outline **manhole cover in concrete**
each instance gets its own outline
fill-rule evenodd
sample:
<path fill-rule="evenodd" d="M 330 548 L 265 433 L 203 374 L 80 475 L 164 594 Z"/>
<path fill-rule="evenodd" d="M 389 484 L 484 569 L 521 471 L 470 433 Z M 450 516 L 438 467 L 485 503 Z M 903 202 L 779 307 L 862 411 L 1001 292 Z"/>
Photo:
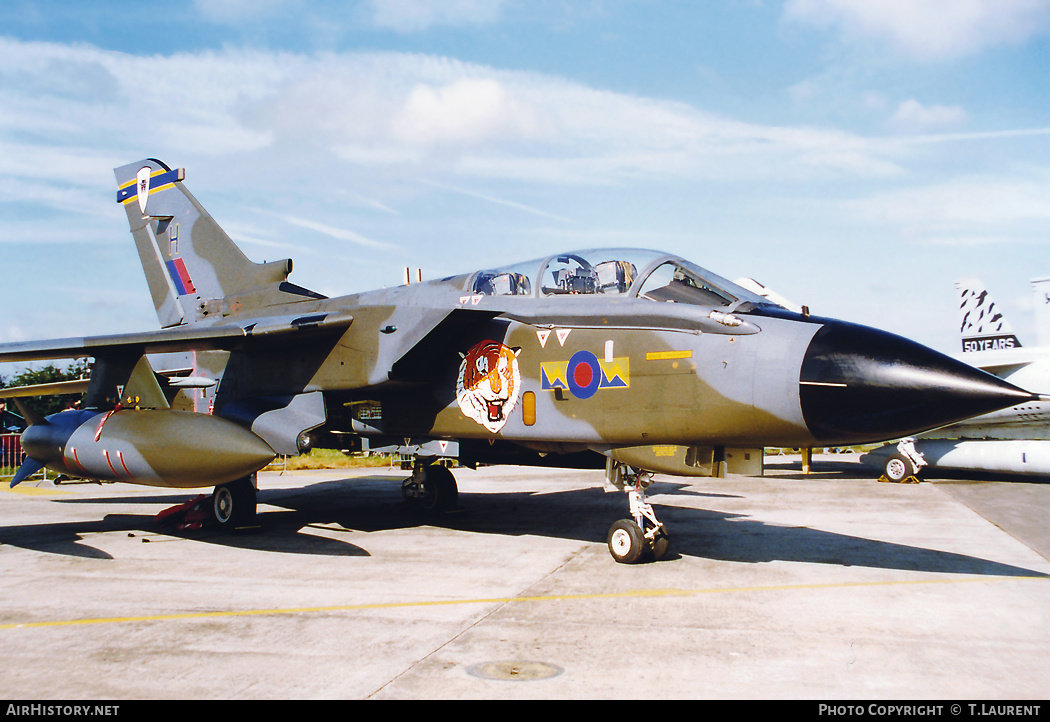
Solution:
<path fill-rule="evenodd" d="M 554 665 L 542 662 L 526 661 L 506 661 L 502 662 L 489 662 L 473 665 L 466 671 L 473 676 L 486 679 L 504 681 L 535 681 L 550 678 L 561 674 L 564 670 Z"/>

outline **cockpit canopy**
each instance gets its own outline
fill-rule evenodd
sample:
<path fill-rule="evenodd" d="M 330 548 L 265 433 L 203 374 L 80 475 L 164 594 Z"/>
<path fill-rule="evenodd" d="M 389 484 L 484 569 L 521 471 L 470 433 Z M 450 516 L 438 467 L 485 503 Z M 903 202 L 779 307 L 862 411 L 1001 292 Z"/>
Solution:
<path fill-rule="evenodd" d="M 482 295 L 549 297 L 575 295 L 608 295 L 643 298 L 648 300 L 720 307 L 738 307 L 744 303 L 763 304 L 768 300 L 679 257 L 655 251 L 636 249 L 593 249 L 556 255 L 507 267 L 480 271 L 469 277 L 466 288 L 471 292 Z"/>

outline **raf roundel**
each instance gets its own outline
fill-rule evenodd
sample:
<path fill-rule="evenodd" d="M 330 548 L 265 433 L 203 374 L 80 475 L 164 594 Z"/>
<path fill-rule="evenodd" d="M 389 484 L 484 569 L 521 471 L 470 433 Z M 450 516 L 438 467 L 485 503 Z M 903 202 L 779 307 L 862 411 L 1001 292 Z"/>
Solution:
<path fill-rule="evenodd" d="M 602 373 L 597 357 L 590 351 L 582 350 L 575 353 L 570 359 L 567 370 L 567 380 L 570 392 L 578 399 L 588 399 L 594 395 L 601 383 Z"/>

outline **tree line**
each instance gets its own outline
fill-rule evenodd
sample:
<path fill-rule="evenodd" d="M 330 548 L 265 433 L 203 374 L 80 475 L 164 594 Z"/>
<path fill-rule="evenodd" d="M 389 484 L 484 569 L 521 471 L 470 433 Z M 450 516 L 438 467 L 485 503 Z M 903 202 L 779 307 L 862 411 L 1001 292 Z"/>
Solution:
<path fill-rule="evenodd" d="M 0 375 L 0 388 L 16 387 L 75 380 L 88 377 L 90 366 L 87 360 L 81 360 L 71 363 L 67 368 L 60 368 L 51 363 L 38 369 L 27 369 L 9 378 Z M 66 394 L 55 396 L 43 396 L 21 399 L 26 406 L 43 416 L 58 412 L 70 407 L 81 399 L 81 394 Z"/>

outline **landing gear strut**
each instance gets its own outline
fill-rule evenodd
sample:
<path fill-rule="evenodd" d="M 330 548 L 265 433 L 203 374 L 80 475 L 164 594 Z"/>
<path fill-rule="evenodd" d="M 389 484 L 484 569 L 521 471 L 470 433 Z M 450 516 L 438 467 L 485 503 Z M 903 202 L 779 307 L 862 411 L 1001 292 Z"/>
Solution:
<path fill-rule="evenodd" d="M 403 482 L 401 490 L 403 499 L 415 509 L 428 514 L 439 514 L 455 508 L 458 503 L 458 487 L 452 472 L 447 468 L 439 464 L 425 464 L 417 459 L 411 476 Z"/>
<path fill-rule="evenodd" d="M 646 501 L 645 491 L 652 482 L 652 477 L 650 473 L 617 464 L 611 468 L 611 481 L 628 493 L 632 519 L 621 519 L 614 523 L 609 530 L 607 542 L 610 553 L 617 562 L 627 564 L 637 562 L 647 555 L 657 562 L 665 557 L 669 549 L 669 537 L 666 526 L 657 519 L 651 505 Z"/>
<path fill-rule="evenodd" d="M 915 446 L 915 440 L 912 436 L 900 441 L 897 446 L 897 451 L 886 459 L 884 463 L 884 473 L 879 480 L 897 483 L 918 483 L 920 474 L 926 463 L 923 455 Z"/>

